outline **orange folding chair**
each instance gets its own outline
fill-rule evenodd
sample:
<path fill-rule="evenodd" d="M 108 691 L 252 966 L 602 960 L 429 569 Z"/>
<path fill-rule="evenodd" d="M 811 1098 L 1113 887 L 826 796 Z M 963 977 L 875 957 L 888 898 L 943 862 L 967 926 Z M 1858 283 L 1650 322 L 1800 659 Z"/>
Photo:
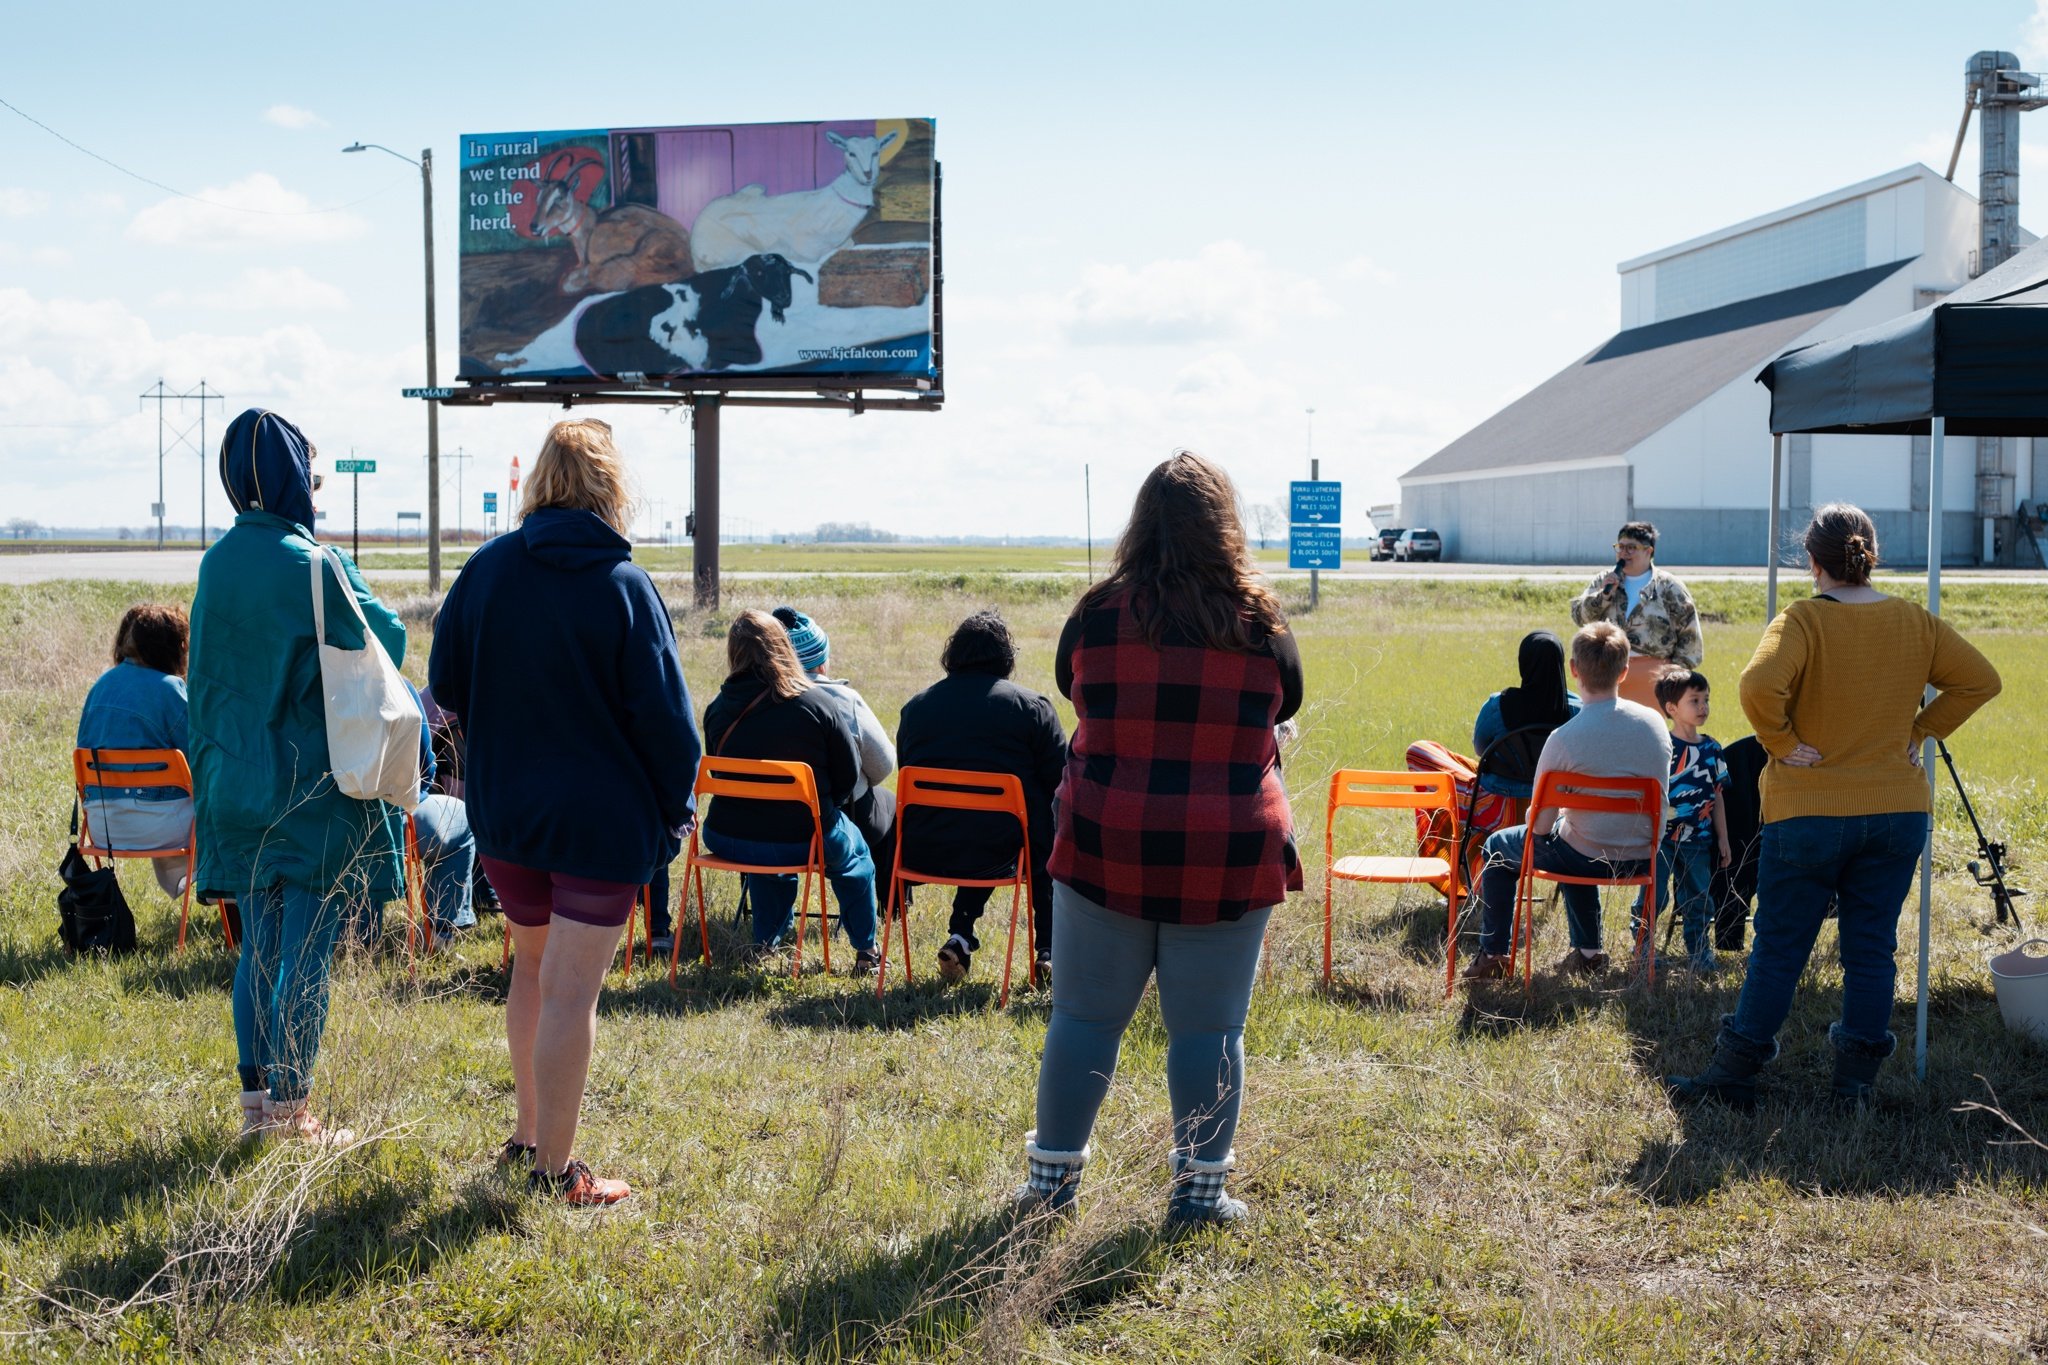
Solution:
<path fill-rule="evenodd" d="M 880 962 L 875 986 L 878 999 L 883 995 L 887 967 L 889 930 L 892 920 L 899 922 L 906 982 L 912 981 L 906 883 L 982 888 L 1012 888 L 1012 899 L 999 1008 L 1006 1007 L 1012 973 L 1019 904 L 1030 904 L 1031 914 L 1026 917 L 1028 980 L 1036 986 L 1035 901 L 1029 891 L 1031 856 L 1026 808 L 1020 778 L 1010 774 L 911 766 L 898 770 L 893 886 L 883 918 Z M 976 878 L 941 876 L 908 869 L 903 862 L 902 843 L 909 810 L 918 807 L 1008 814 L 1019 823 L 1020 847 L 1013 876 L 1005 878 Z"/>
<path fill-rule="evenodd" d="M 793 802 L 807 807 L 814 829 L 806 863 L 784 866 L 745 864 L 699 851 L 700 830 L 693 827 L 686 852 L 683 888 L 678 910 L 688 901 L 693 885 L 700 931 L 701 962 L 708 967 L 711 962 L 703 869 L 770 875 L 793 874 L 802 877 L 796 915 L 796 943 L 791 968 L 793 978 L 801 973 L 806 917 L 811 907 L 811 887 L 816 885 L 816 910 L 825 970 L 831 969 L 821 811 L 813 769 L 803 762 L 714 757 L 702 759 L 696 784 L 697 810 L 708 814 L 707 799 L 715 796 L 739 799 Z M 671 951 L 670 983 L 676 983 L 682 934 L 676 933 Z"/>
<path fill-rule="evenodd" d="M 651 885 L 642 885 L 638 904 L 645 927 L 645 937 L 644 960 L 653 965 L 651 903 Z M 629 915 L 624 943 L 625 955 L 623 965 L 623 974 L 630 979 L 634 946 L 634 923 Z M 505 921 L 503 948 L 501 958 L 501 970 L 509 969 L 512 953 L 512 939 L 509 919 Z"/>
<path fill-rule="evenodd" d="M 1525 986 L 1533 982 L 1535 878 L 1563 885 L 1644 887 L 1644 911 L 1637 929 L 1637 954 L 1646 965 L 1648 981 L 1655 983 L 1655 955 L 1649 952 L 1657 909 L 1656 852 L 1664 830 L 1664 782 L 1654 778 L 1601 776 L 1553 770 L 1540 775 L 1527 810 L 1531 820 L 1542 810 L 1641 815 L 1647 822 L 1647 844 L 1651 853 L 1645 873 L 1635 876 L 1584 877 L 1547 871 L 1534 866 L 1534 838 L 1524 840 L 1516 895 L 1514 933 L 1510 952 L 1525 951 Z"/>
<path fill-rule="evenodd" d="M 1326 862 L 1323 979 L 1327 986 L 1332 977 L 1334 884 L 1340 880 L 1382 884 L 1429 884 L 1444 890 L 1449 908 L 1449 938 L 1455 954 L 1459 885 L 1452 864 L 1442 857 L 1358 855 L 1337 858 L 1334 851 L 1335 820 L 1340 809 L 1353 808 L 1443 811 L 1447 826 L 1446 847 L 1457 848 L 1458 804 L 1455 781 L 1451 773 L 1418 771 L 1340 770 L 1331 775 L 1325 825 Z"/>
<path fill-rule="evenodd" d="M 94 835 L 90 821 L 91 802 L 84 796 L 87 786 L 133 788 L 176 788 L 191 796 L 194 785 L 185 756 L 178 749 L 145 749 L 79 748 L 74 750 L 74 786 L 81 814 L 78 842 L 80 854 L 96 862 L 118 858 L 152 858 L 184 854 L 188 864 L 176 946 L 181 952 L 186 938 L 196 861 L 196 829 L 189 831 L 183 845 L 157 849 L 118 849 Z M 224 938 L 229 949 L 236 945 L 225 902 L 218 906 Z"/>

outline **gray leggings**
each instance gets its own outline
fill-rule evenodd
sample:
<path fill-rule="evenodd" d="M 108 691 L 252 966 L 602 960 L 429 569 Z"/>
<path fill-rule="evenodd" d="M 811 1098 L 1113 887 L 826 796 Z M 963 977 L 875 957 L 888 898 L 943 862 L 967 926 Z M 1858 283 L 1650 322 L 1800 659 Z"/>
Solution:
<path fill-rule="evenodd" d="M 1204 1161 L 1219 1161 L 1230 1153 L 1243 1093 L 1243 1029 L 1270 907 L 1255 910 L 1237 921 L 1195 926 L 1156 923 L 1105 909 L 1057 881 L 1053 885 L 1053 1003 L 1037 1091 L 1037 1145 L 1048 1150 L 1079 1151 L 1086 1146 L 1116 1066 L 1121 1039 L 1156 967 L 1162 1018 L 1169 1036 L 1167 1075 L 1176 1149 Z"/>

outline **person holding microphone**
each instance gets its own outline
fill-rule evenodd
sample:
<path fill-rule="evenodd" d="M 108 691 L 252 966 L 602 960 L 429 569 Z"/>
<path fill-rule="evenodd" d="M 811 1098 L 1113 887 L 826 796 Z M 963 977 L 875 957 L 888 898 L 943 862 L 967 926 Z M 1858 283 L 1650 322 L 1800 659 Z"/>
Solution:
<path fill-rule="evenodd" d="M 1619 697 L 1656 710 L 1655 685 L 1664 668 L 1673 664 L 1697 670 L 1705 658 L 1695 605 L 1680 579 L 1654 565 L 1658 535 L 1654 524 L 1632 520 L 1619 529 L 1613 548 L 1618 557 L 1614 569 L 1597 577 L 1571 605 L 1571 617 L 1576 627 L 1604 620 L 1622 628 L 1630 644 L 1629 666 L 1619 686 Z"/>

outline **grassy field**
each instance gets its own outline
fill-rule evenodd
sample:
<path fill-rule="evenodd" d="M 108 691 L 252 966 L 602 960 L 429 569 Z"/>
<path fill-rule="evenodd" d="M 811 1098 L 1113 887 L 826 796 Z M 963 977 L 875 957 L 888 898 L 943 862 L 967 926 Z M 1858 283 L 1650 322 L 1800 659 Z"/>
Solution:
<path fill-rule="evenodd" d="M 1079 546 L 961 546 L 902 544 L 733 544 L 720 547 L 721 571 L 728 574 L 810 574 L 933 573 L 947 575 L 982 573 L 1084 573 L 1089 562 L 1087 549 Z M 635 558 L 652 572 L 687 576 L 691 573 L 692 553 L 687 545 L 667 546 L 636 546 Z M 365 555 L 365 569 L 425 569 L 424 552 L 383 550 Z M 1285 544 L 1258 556 L 1267 567 L 1285 568 Z M 444 549 L 444 567 L 451 569 L 467 558 L 467 551 L 452 546 Z M 1095 547 L 1096 564 L 1107 564 L 1107 543 Z"/>
<path fill-rule="evenodd" d="M 1511 679 L 1515 640 L 1532 625 L 1563 626 L 1569 589 L 1553 585 L 1392 582 L 1329 586 L 1319 612 L 1296 616 L 1310 684 L 1301 740 L 1286 762 L 1312 885 L 1280 914 L 1246 1037 L 1252 1069 L 1235 1186 L 1255 1207 L 1249 1229 L 1167 1242 L 1156 1234 L 1165 1180 L 1164 1034 L 1149 1003 L 1129 1035 L 1076 1222 L 1053 1231 L 1011 1228 L 1004 1197 L 1018 1178 L 1047 1006 L 1032 992 L 993 1012 L 988 952 L 965 988 L 938 990 L 928 968 L 944 919 L 928 902 L 917 914 L 918 983 L 883 1000 L 849 978 L 686 969 L 679 994 L 644 970 L 607 983 L 581 1149 L 641 1192 L 619 1210 L 591 1216 L 528 1204 L 489 1164 L 511 1121 L 496 920 L 409 976 L 401 949 L 349 954 L 340 966 L 319 1091 L 327 1112 L 378 1138 L 341 1155 L 235 1149 L 228 954 L 202 931 L 182 957 L 168 953 L 174 917 L 145 874 L 123 873 L 147 946 L 124 961 L 66 963 L 53 936 L 72 726 L 120 610 L 143 590 L 78 582 L 0 590 L 0 1297 L 0 1347 L 25 1357 L 619 1360 L 812 1360 L 2021 1361 L 2048 1355 L 2048 1156 L 1969 1103 L 1996 1096 L 2022 1124 L 2048 1131 L 2048 1053 L 2002 1031 L 1983 958 L 2003 940 L 1961 867 L 1975 853 L 1951 793 L 1940 803 L 1931 1079 L 1893 1063 L 1878 1112 L 1842 1117 L 1821 1104 L 1837 963 L 1824 942 L 1757 1115 L 1672 1111 L 1657 1077 L 1700 1063 L 1741 979 L 1496 988 L 1444 1001 L 1441 903 L 1427 894 L 1343 893 L 1334 989 L 1319 984 L 1322 787 L 1335 766 L 1394 766 L 1421 735 L 1463 745 L 1479 700 Z M 832 633 L 835 659 L 885 718 L 932 677 L 948 626 L 977 605 L 1000 603 L 1025 646 L 1020 681 L 1046 690 L 1070 583 L 993 577 L 1009 560 L 938 573 L 734 584 L 727 609 L 796 599 Z M 1947 609 L 2004 670 L 2008 690 L 1953 746 L 1986 817 L 2026 877 L 2048 854 L 2048 801 L 2038 776 L 2048 594 L 2030 586 L 1972 585 L 1949 590 Z M 1711 732 L 1728 741 L 1747 731 L 1731 687 L 1763 624 L 1761 584 L 1702 584 L 1710 674 L 1721 686 Z M 679 612 L 685 667 L 701 707 L 722 673 L 722 621 Z M 412 598 L 412 675 L 424 668 L 430 602 Z M 714 948 L 732 961 L 731 886 L 720 885 Z M 1912 957 L 1905 952 L 1896 1028 L 1910 1040 Z M 1538 955 L 1562 952 L 1562 923 L 1551 919 Z"/>

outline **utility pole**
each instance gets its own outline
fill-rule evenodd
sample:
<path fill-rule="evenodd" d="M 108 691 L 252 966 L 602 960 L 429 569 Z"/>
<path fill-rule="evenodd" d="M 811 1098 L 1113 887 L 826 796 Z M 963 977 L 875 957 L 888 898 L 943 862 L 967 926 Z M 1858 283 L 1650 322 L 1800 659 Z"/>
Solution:
<path fill-rule="evenodd" d="M 1306 452 L 1308 456 L 1310 481 L 1316 481 L 1319 477 L 1319 462 L 1313 455 L 1313 417 L 1316 409 L 1310 407 L 1305 410 L 1307 419 L 1306 436 Z M 1309 604 L 1312 611 L 1319 605 L 1319 570 L 1312 568 L 1310 572 L 1310 599 Z"/>
<path fill-rule="evenodd" d="M 210 398 L 222 403 L 224 413 L 224 399 L 221 395 L 208 393 L 206 381 L 202 378 L 196 393 L 200 408 L 199 420 L 200 500 L 200 547 L 203 553 L 207 545 L 206 502 L 206 490 L 209 472 L 205 430 L 206 405 Z M 181 395 L 181 403 L 185 397 L 196 395 Z"/>
<path fill-rule="evenodd" d="M 224 403 L 224 396 L 209 389 L 204 379 L 195 389 L 179 392 L 169 391 L 161 377 L 155 387 L 139 396 L 144 405 L 153 399 L 158 407 L 159 467 L 159 496 L 156 506 L 158 525 L 158 549 L 164 549 L 165 492 L 163 465 L 165 454 L 181 445 L 198 455 L 200 466 L 200 544 L 203 551 L 206 545 L 205 493 L 211 472 L 206 445 L 206 405 L 210 402 Z M 174 400 L 179 403 L 180 421 L 184 422 L 184 403 L 195 400 L 200 404 L 197 423 L 187 423 L 177 428 L 171 428 L 165 404 Z M 192 439 L 196 429 L 197 443 Z"/>
<path fill-rule="evenodd" d="M 1089 581 L 1093 583 L 1092 544 L 1092 472 L 1089 464 L 1084 463 L 1084 511 L 1088 553 L 1088 565 Z"/>
<path fill-rule="evenodd" d="M 165 453 L 163 404 L 166 396 L 164 382 L 161 378 L 153 391 L 146 391 L 139 397 L 144 404 L 153 396 L 156 400 L 159 410 L 158 437 L 158 473 L 159 477 L 158 498 L 154 507 L 157 523 L 157 550 L 163 551 L 165 536 L 164 527 L 165 495 L 163 466 Z"/>
<path fill-rule="evenodd" d="M 451 458 L 456 462 L 458 482 L 458 545 L 462 544 L 465 536 L 465 510 L 463 502 L 464 469 L 469 458 L 460 446 Z M 433 515 L 438 505 L 438 483 L 431 472 L 438 467 L 438 454 L 430 448 L 429 456 L 430 472 L 430 502 L 429 515 Z M 430 576 L 438 571 L 435 566 L 430 563 Z M 430 410 L 438 406 L 430 402 Z M 433 559 L 438 563 L 438 554 Z"/>

